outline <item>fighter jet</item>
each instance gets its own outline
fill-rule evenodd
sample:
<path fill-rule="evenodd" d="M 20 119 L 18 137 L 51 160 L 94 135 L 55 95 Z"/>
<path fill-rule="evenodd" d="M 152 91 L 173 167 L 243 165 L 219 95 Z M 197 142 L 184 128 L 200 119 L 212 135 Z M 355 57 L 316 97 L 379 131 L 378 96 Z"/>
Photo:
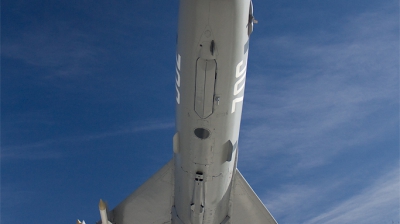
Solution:
<path fill-rule="evenodd" d="M 173 158 L 146 182 L 112 210 L 108 211 L 102 200 L 99 205 L 102 224 L 129 224 L 133 223 L 144 224 L 150 223 L 157 224 L 271 224 L 277 223 L 270 213 L 237 169 L 238 155 L 238 142 L 244 94 L 249 46 L 249 38 L 255 22 L 251 0 L 180 0 L 177 45 L 175 83 L 176 93 L 176 132 L 173 138 Z"/>

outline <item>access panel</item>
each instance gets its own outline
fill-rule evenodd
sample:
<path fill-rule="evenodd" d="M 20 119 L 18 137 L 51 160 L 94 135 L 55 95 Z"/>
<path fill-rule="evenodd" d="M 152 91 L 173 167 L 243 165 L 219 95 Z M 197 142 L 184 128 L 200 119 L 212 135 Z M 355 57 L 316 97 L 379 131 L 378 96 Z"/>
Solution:
<path fill-rule="evenodd" d="M 213 113 L 214 95 L 216 75 L 216 69 L 217 65 L 215 60 L 206 60 L 199 57 L 196 64 L 196 75 L 195 98 L 195 110 L 200 118 L 206 118 Z"/>

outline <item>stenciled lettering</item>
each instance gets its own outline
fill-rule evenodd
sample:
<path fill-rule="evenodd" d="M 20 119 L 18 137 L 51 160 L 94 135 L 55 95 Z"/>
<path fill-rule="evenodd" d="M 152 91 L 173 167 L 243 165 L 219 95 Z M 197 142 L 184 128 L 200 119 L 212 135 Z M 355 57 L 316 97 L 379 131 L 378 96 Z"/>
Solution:
<path fill-rule="evenodd" d="M 240 93 L 244 90 L 246 73 L 246 66 L 245 64 L 241 70 L 241 68 L 243 64 L 243 60 L 239 62 L 236 67 L 236 72 L 235 76 L 237 79 L 235 83 L 233 89 L 234 87 L 233 92 L 234 96 L 238 95 Z M 241 97 L 237 97 L 233 99 L 232 104 L 232 108 L 231 113 L 234 113 L 236 109 L 236 103 L 239 103 L 243 101 L 243 96 Z"/>

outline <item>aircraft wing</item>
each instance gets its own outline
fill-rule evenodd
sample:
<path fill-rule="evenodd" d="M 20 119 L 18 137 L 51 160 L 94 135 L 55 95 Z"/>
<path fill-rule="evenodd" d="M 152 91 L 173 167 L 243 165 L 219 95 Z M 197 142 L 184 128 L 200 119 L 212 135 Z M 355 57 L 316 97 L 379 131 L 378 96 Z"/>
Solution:
<path fill-rule="evenodd" d="M 173 205 L 173 191 L 174 185 L 173 160 L 170 161 L 135 191 L 130 195 L 115 208 L 109 212 L 109 216 L 111 223 L 125 224 L 132 223 L 167 224 L 171 224 L 171 209 Z M 233 224 L 242 224 L 246 223 L 257 224 L 278 224 L 246 181 L 240 172 L 236 169 L 233 188 L 231 196 L 232 206 L 231 218 L 228 223 Z"/>
<path fill-rule="evenodd" d="M 236 170 L 235 174 L 233 190 L 231 197 L 232 197 L 233 211 L 232 209 L 230 223 L 233 224 L 243 224 L 247 223 L 256 224 L 277 224 L 276 220 L 272 216 L 268 210 L 264 205 L 238 170 Z"/>
<path fill-rule="evenodd" d="M 111 223 L 125 224 L 132 223 L 155 224 L 171 224 L 171 209 L 173 202 L 173 189 L 174 185 L 173 172 L 173 158 L 170 161 L 142 185 L 117 206 L 116 208 L 109 212 L 110 219 Z"/>

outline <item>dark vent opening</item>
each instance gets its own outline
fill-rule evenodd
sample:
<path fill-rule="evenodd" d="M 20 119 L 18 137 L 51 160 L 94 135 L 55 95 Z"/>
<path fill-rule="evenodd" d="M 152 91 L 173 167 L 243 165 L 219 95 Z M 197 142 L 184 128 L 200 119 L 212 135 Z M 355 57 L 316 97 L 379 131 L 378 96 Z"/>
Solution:
<path fill-rule="evenodd" d="M 209 137 L 210 133 L 209 131 L 203 128 L 198 128 L 194 130 L 195 135 L 199 138 L 201 139 L 205 139 Z"/>

